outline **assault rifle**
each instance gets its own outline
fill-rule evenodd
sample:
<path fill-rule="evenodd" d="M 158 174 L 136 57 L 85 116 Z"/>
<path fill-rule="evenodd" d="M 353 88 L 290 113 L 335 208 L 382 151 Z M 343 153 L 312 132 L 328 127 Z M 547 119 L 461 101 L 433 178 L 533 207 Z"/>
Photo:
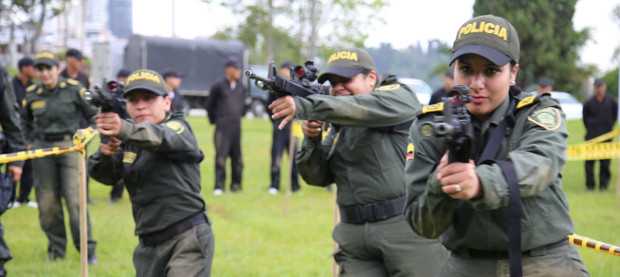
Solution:
<path fill-rule="evenodd" d="M 257 86 L 262 89 L 274 93 L 277 98 L 289 95 L 294 96 L 306 97 L 313 94 L 329 94 L 330 87 L 316 83 L 318 76 L 318 70 L 312 61 L 306 61 L 303 66 L 299 65 L 294 67 L 293 70 L 292 79 L 288 80 L 282 77 L 278 76 L 276 67 L 273 62 L 270 62 L 268 66 L 268 76 L 265 78 L 258 76 L 251 70 L 246 70 L 245 74 L 249 79 L 254 80 Z"/>
<path fill-rule="evenodd" d="M 448 146 L 449 154 L 448 158 L 450 163 L 455 162 L 468 162 L 472 157 L 472 152 L 473 130 L 471 123 L 471 118 L 465 105 L 471 101 L 469 94 L 470 88 L 464 85 L 458 85 L 453 87 L 448 96 L 442 99 L 443 105 L 443 115 L 435 117 L 434 122 L 425 123 L 421 127 L 421 131 L 429 128 L 436 137 L 445 139 Z"/>

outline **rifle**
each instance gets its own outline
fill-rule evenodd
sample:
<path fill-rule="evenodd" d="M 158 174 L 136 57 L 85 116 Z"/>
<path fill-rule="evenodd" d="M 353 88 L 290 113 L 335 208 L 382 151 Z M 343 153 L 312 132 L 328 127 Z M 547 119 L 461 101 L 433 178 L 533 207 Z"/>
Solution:
<path fill-rule="evenodd" d="M 123 94 L 123 85 L 117 81 L 111 80 L 112 81 L 104 82 L 103 88 L 99 86 L 94 86 L 94 90 L 90 91 L 87 91 L 85 98 L 90 104 L 94 106 L 100 108 L 101 113 L 113 112 L 118 114 L 122 119 L 126 119 L 129 117 L 125 108 L 125 103 L 123 99 L 119 96 Z M 107 143 L 108 139 L 106 136 L 101 136 L 101 143 Z"/>
<path fill-rule="evenodd" d="M 278 76 L 274 63 L 270 62 L 268 66 L 268 76 L 265 78 L 258 76 L 250 69 L 245 71 L 245 75 L 250 79 L 255 81 L 256 85 L 260 88 L 274 94 L 278 98 L 289 95 L 294 96 L 306 97 L 313 94 L 323 94 L 328 95 L 330 90 L 329 86 L 322 85 L 315 82 L 318 77 L 318 70 L 312 61 L 306 61 L 303 66 L 299 65 L 293 68 L 293 75 L 291 81 Z"/>
<path fill-rule="evenodd" d="M 448 146 L 449 154 L 448 158 L 450 163 L 455 162 L 462 162 L 467 163 L 472 157 L 472 153 L 473 131 L 470 116 L 465 105 L 470 102 L 469 87 L 462 85 L 457 85 L 452 88 L 448 97 L 442 97 L 443 107 L 443 115 L 435 117 L 434 122 L 425 123 L 419 128 L 422 130 L 430 129 L 435 136 L 439 138 L 445 138 L 446 142 Z"/>

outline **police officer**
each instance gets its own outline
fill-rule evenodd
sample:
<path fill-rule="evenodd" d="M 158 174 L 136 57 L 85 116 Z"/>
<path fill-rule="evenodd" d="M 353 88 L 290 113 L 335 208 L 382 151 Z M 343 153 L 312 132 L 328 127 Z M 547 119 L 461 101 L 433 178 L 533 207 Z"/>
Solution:
<path fill-rule="evenodd" d="M 19 112 L 15 100 L 15 96 L 13 92 L 6 72 L 3 67 L 0 67 L 0 123 L 5 140 L 6 148 L 1 150 L 11 153 L 24 150 L 25 146 L 20 124 Z M 12 257 L 3 235 L 4 233 L 2 225 L 0 223 L 0 277 L 6 276 L 6 271 L 4 267 L 4 264 L 9 261 Z M 8 165 L 7 167 L 8 173 L 12 175 L 13 181 L 17 182 L 21 178 L 23 162 L 16 162 Z"/>
<path fill-rule="evenodd" d="M 213 85 L 210 90 L 210 94 L 207 100 L 206 106 L 210 123 L 215 125 L 214 141 L 216 150 L 215 167 L 215 184 L 213 192 L 215 196 L 221 195 L 225 189 L 224 184 L 226 173 L 226 162 L 229 156 L 231 158 L 232 178 L 231 191 L 236 192 L 242 189 L 242 180 L 243 162 L 241 148 L 241 121 L 244 111 L 246 91 L 240 80 L 241 74 L 239 63 L 236 60 L 232 59 L 226 63 L 224 71 L 225 77 Z"/>
<path fill-rule="evenodd" d="M 90 89 L 90 80 L 88 75 L 83 71 L 84 63 L 83 64 L 84 57 L 81 51 L 77 49 L 71 48 L 65 52 L 66 65 L 65 69 L 61 72 L 61 76 L 66 79 L 72 79 L 78 81 L 85 89 Z"/>
<path fill-rule="evenodd" d="M 269 189 L 269 193 L 274 195 L 278 193 L 280 189 L 280 175 L 281 163 L 284 152 L 290 154 L 298 152 L 297 151 L 298 144 L 292 133 L 292 126 L 297 123 L 295 121 L 281 129 L 277 127 L 280 122 L 272 119 L 272 129 L 271 162 L 270 171 L 271 181 Z M 291 185 L 291 192 L 296 192 L 300 190 L 298 171 L 294 154 L 288 158 L 292 160 L 290 169 Z M 283 62 L 278 71 L 278 75 L 283 78 L 290 80 L 291 76 L 292 64 L 289 62 Z M 277 99 L 274 94 L 269 93 L 268 102 L 270 104 Z M 292 148 L 292 152 L 288 150 Z"/>
<path fill-rule="evenodd" d="M 462 25 L 453 44 L 450 62 L 454 68 L 455 85 L 469 86 L 471 101 L 466 106 L 473 130 L 472 157 L 469 162 L 448 162 L 446 139 L 435 137 L 431 123 L 442 115 L 443 103 L 425 107 L 411 128 L 409 150 L 406 173 L 411 199 L 408 209 L 408 220 L 417 233 L 429 238 L 441 237 L 441 241 L 452 253 L 439 276 L 509 276 L 540 276 L 588 276 L 587 272 L 576 250 L 567 243 L 567 235 L 574 232 L 562 186 L 561 174 L 565 159 L 567 132 L 564 117 L 558 102 L 546 94 L 534 96 L 522 92 L 514 85 L 519 69 L 520 44 L 517 32 L 508 20 L 492 15 L 474 17 Z"/>
<path fill-rule="evenodd" d="M 34 67 L 34 60 L 29 57 L 23 57 L 18 62 L 18 72 L 13 79 L 12 82 L 16 102 L 20 108 L 26 93 L 26 89 L 32 84 L 36 74 Z M 29 196 L 32 189 L 33 182 L 31 161 L 28 160 L 24 162 L 22 175 L 21 176 L 18 195 L 13 203 L 13 207 L 18 207 L 21 205 L 26 205 L 33 208 L 38 208 L 36 201 L 30 201 Z M 20 109 L 20 114 L 23 114 L 23 109 Z"/>
<path fill-rule="evenodd" d="M 553 80 L 546 78 L 542 77 L 544 78 L 540 78 L 538 82 L 538 86 L 536 92 L 538 94 L 548 94 L 552 92 L 553 90 Z"/>
<path fill-rule="evenodd" d="M 583 105 L 582 118 L 586 131 L 585 139 L 588 140 L 596 137 L 611 131 L 616 123 L 618 112 L 618 104 L 614 99 L 606 94 L 607 85 L 602 79 L 596 79 L 594 83 L 594 95 Z M 608 158 L 603 160 L 598 160 L 599 164 L 599 188 L 602 192 L 607 189 L 611 178 L 610 163 Z M 591 191 L 595 189 L 596 185 L 594 174 L 594 167 L 596 160 L 585 160 L 586 186 L 587 190 Z"/>
<path fill-rule="evenodd" d="M 89 105 L 84 98 L 85 88 L 78 82 L 72 79 L 64 79 L 59 76 L 58 62 L 52 52 L 44 51 L 37 54 L 35 58 L 35 66 L 39 82 L 29 87 L 23 103 L 25 114 L 24 122 L 26 138 L 33 148 L 58 147 L 67 147 L 72 145 L 72 135 L 78 130 L 81 118 L 89 120 L 96 114 L 96 109 Z M 74 245 L 79 251 L 79 193 L 80 175 L 79 168 L 80 158 L 79 153 L 70 153 L 59 156 L 53 156 L 32 160 L 36 190 L 36 194 L 39 205 L 39 218 L 41 226 L 48 238 L 48 259 L 53 260 L 65 258 L 66 244 L 66 238 L 62 199 L 64 199 L 69 213 L 70 227 Z M 96 242 L 92 238 L 90 219 L 88 219 L 88 263 L 96 263 L 95 248 Z"/>
<path fill-rule="evenodd" d="M 104 184 L 112 185 L 123 178 L 130 196 L 139 243 L 134 252 L 134 265 L 138 277 L 175 276 L 209 276 L 213 257 L 214 243 L 211 228 L 205 212 L 205 203 L 200 192 L 200 164 L 204 156 L 199 148 L 191 127 L 180 113 L 169 114 L 171 102 L 164 87 L 164 80 L 157 72 L 142 69 L 133 72 L 128 78 L 124 95 L 127 100 L 127 110 L 133 120 L 124 120 L 114 113 L 102 113 L 96 116 L 97 129 L 100 133 L 109 137 L 109 143 L 100 145 L 99 151 L 89 158 L 89 170 L 92 177 Z"/>
<path fill-rule="evenodd" d="M 406 192 L 404 179 L 405 152 L 408 129 L 420 106 L 414 92 L 392 78 L 379 83 L 374 61 L 366 51 L 359 49 L 346 49 L 334 53 L 328 59 L 327 68 L 319 77 L 319 82 L 330 81 L 333 96 L 325 95 L 312 95 L 306 98 L 286 96 L 275 101 L 269 106 L 274 114 L 273 118 L 283 118 L 280 127 L 284 126 L 294 117 L 311 120 L 304 122 L 303 129 L 305 136 L 297 161 L 300 173 L 307 183 L 316 186 L 327 186 L 335 182 L 337 186 L 337 200 L 341 222 L 334 228 L 333 237 L 340 247 L 333 257 L 340 266 L 340 276 L 434 276 L 438 271 L 446 254 L 439 242 L 418 237 L 408 225 L 403 215 L 406 201 Z M 321 139 L 321 124 L 318 120 L 330 122 L 331 126 L 325 139 Z"/>
<path fill-rule="evenodd" d="M 430 105 L 441 102 L 443 97 L 447 96 L 448 92 L 452 89 L 454 81 L 453 73 L 451 69 L 448 70 L 448 71 L 444 73 L 442 87 L 437 90 L 432 94 L 428 104 Z"/>

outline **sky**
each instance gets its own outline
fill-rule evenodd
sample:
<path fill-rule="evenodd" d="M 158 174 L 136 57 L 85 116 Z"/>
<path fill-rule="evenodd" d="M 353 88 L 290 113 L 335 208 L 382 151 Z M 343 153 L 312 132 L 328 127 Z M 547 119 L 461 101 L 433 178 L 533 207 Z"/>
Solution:
<path fill-rule="evenodd" d="M 456 29 L 473 15 L 473 0 L 391 0 L 389 6 L 380 13 L 386 22 L 369 30 L 369 37 L 366 42 L 366 46 L 374 47 L 383 42 L 389 42 L 396 48 L 402 48 L 421 42 L 424 46 L 428 40 L 438 39 L 451 45 Z M 134 32 L 145 35 L 174 36 L 185 38 L 208 37 L 224 27 L 233 25 L 241 19 L 226 9 L 218 6 L 204 4 L 201 0 L 133 0 L 133 23 Z M 611 57 L 616 46 L 620 45 L 620 26 L 612 20 L 611 11 L 615 5 L 620 4 L 620 0 L 581 0 L 577 3 L 575 15 L 573 19 L 574 27 L 578 30 L 587 27 L 591 28 L 592 39 L 584 46 L 580 52 L 581 63 L 594 64 L 604 71 L 616 66 L 611 62 Z"/>

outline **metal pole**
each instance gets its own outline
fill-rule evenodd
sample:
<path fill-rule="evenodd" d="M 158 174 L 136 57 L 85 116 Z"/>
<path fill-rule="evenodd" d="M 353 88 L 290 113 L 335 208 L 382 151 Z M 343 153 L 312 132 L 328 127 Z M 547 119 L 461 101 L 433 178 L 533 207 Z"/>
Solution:
<path fill-rule="evenodd" d="M 618 98 L 616 99 L 620 100 L 620 59 L 618 59 L 618 79 L 617 86 L 618 92 Z M 617 196 L 620 197 L 620 178 L 617 178 L 616 191 Z M 620 162 L 616 161 L 618 164 L 618 169 L 616 172 L 617 175 L 619 171 L 620 173 Z M 620 105 L 618 108 L 618 116 L 620 119 Z"/>
<path fill-rule="evenodd" d="M 80 161 L 80 168 L 79 166 L 80 174 L 79 201 L 80 241 L 81 274 L 81 277 L 88 277 L 88 251 L 87 242 L 88 238 L 87 221 L 87 208 L 86 185 L 86 146 L 82 144 L 83 148 L 78 154 Z"/>
<path fill-rule="evenodd" d="M 338 191 L 337 186 L 338 185 L 332 184 L 332 188 L 333 198 L 332 202 L 333 204 L 333 213 L 334 229 L 336 226 L 340 221 L 340 216 L 337 201 L 337 195 Z M 335 277 L 339 277 L 339 275 L 340 269 L 334 257 L 332 267 L 332 276 Z M 337 242 L 334 241 L 334 252 L 338 251 L 339 247 L 337 243 Z"/>

